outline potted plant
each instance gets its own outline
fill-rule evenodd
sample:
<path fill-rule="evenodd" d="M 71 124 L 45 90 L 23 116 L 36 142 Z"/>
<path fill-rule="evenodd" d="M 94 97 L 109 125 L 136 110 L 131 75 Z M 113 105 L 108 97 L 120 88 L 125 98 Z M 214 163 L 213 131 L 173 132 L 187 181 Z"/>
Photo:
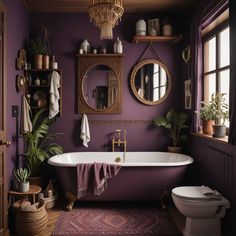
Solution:
<path fill-rule="evenodd" d="M 203 107 L 200 110 L 200 118 L 202 121 L 202 129 L 204 134 L 211 135 L 213 134 L 213 125 L 215 125 L 213 109 L 212 109 L 211 105 L 207 104 L 203 102 L 202 103 Z"/>
<path fill-rule="evenodd" d="M 226 129 L 225 122 L 226 119 L 229 119 L 229 110 L 227 102 L 226 104 L 226 99 L 223 97 L 227 94 L 223 93 L 215 93 L 217 94 L 212 94 L 210 103 L 209 104 L 212 110 L 213 114 L 213 118 L 215 122 L 215 125 L 213 125 L 213 137 L 220 138 L 225 137 L 226 133 Z"/>
<path fill-rule="evenodd" d="M 37 69 L 42 69 L 43 67 L 43 58 L 44 60 L 44 68 L 47 69 L 49 68 L 49 60 L 48 49 L 46 45 L 41 39 L 42 38 L 36 38 L 30 41 L 29 49 L 28 50 L 30 55 L 33 57 L 34 61 L 34 68 Z"/>
<path fill-rule="evenodd" d="M 162 116 L 154 120 L 154 124 L 159 127 L 163 127 L 167 129 L 169 136 L 171 140 L 171 146 L 168 147 L 168 151 L 173 152 L 181 152 L 182 150 L 182 146 L 180 146 L 186 142 L 187 142 L 187 136 L 183 133 L 184 129 L 188 128 L 187 124 L 188 116 L 186 113 L 181 113 L 183 112 L 178 113 L 173 109 L 172 109 L 164 116 Z"/>
<path fill-rule="evenodd" d="M 18 191 L 21 192 L 25 192 L 29 191 L 29 181 L 28 179 L 30 175 L 30 171 L 28 169 L 24 168 L 20 168 L 15 170 L 14 171 L 14 176 L 17 182 L 16 186 Z"/>
<path fill-rule="evenodd" d="M 51 125 L 55 123 L 55 118 L 49 119 L 48 116 L 45 116 L 46 109 L 40 109 L 35 115 L 32 121 L 32 131 L 28 132 L 24 135 L 24 139 L 26 144 L 26 149 L 24 154 L 26 166 L 30 170 L 31 174 L 30 176 L 39 178 L 40 167 L 43 162 L 52 156 L 63 153 L 63 148 L 58 144 L 50 142 L 61 133 L 49 133 L 49 129 Z"/>

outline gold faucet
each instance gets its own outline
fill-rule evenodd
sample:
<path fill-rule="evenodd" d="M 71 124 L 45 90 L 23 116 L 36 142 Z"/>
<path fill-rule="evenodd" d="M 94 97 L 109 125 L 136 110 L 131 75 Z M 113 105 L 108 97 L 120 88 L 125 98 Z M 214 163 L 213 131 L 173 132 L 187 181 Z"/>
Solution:
<path fill-rule="evenodd" d="M 122 146 L 120 145 L 123 144 L 124 153 L 125 152 L 126 152 L 127 143 L 126 138 L 126 131 L 124 128 L 123 135 L 123 140 L 121 140 L 121 129 L 117 129 L 116 131 L 115 129 L 115 136 L 113 136 L 112 143 L 112 152 L 116 151 L 115 150 L 115 145 L 117 144 L 118 147 Z M 117 140 L 116 138 L 117 135 Z"/>

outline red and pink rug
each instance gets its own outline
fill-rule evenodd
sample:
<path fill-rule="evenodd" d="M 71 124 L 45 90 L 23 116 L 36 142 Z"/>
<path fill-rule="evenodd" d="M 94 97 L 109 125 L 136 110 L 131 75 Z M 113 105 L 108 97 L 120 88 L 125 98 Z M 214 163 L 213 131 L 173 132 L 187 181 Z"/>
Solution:
<path fill-rule="evenodd" d="M 154 208 L 124 208 L 126 209 L 118 208 L 76 208 L 69 212 L 62 212 L 58 218 L 54 231 L 52 235 L 54 236 L 67 235 L 74 236 L 78 235 L 82 236 L 95 236 L 106 235 L 113 236 L 117 235 L 122 236 L 130 236 L 134 235 L 143 236 L 178 236 L 182 235 L 178 230 L 171 217 L 168 212 Z"/>

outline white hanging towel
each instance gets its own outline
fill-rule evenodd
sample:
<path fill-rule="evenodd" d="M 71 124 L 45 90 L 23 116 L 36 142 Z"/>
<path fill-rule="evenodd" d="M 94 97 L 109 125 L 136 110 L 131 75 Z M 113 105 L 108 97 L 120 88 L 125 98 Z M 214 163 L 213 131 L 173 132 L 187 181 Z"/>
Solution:
<path fill-rule="evenodd" d="M 50 102 L 49 115 L 49 119 L 50 119 L 56 116 L 59 112 L 59 103 L 60 95 L 58 90 L 60 87 L 60 75 L 55 71 L 54 71 L 49 75 L 51 76 L 50 89 L 49 94 L 50 92 Z"/>
<path fill-rule="evenodd" d="M 83 145 L 86 147 L 88 147 L 88 143 L 90 140 L 90 131 L 89 126 L 88 119 L 86 115 L 87 114 L 83 114 L 82 120 L 81 123 L 81 133 L 80 137 L 83 141 Z"/>
<path fill-rule="evenodd" d="M 21 133 L 25 133 L 33 131 L 32 130 L 32 123 L 30 117 L 30 109 L 31 109 L 25 96 L 23 96 L 22 99 L 22 114 L 21 129 Z"/>

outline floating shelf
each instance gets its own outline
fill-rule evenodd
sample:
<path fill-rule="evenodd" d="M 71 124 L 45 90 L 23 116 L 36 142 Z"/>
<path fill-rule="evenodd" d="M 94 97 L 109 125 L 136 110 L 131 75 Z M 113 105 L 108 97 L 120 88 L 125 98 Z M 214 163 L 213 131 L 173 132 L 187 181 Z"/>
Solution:
<path fill-rule="evenodd" d="M 132 42 L 137 44 L 138 43 L 151 42 L 155 42 L 166 43 L 164 42 L 176 43 L 180 42 L 182 38 L 182 35 L 177 35 L 179 36 L 134 36 Z"/>

